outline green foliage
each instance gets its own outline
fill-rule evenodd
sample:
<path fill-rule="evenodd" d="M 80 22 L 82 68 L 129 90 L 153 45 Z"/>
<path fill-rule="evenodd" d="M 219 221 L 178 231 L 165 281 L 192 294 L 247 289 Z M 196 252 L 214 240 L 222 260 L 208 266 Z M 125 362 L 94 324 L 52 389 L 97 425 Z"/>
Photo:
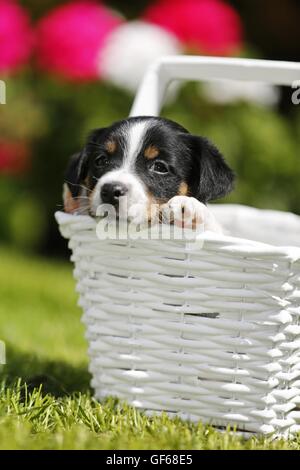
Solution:
<path fill-rule="evenodd" d="M 43 209 L 43 207 L 38 200 L 29 195 L 23 194 L 17 201 L 8 213 L 8 226 L 11 242 L 20 248 L 27 250 L 31 250 L 38 247 L 40 243 L 45 229 L 46 223 L 45 215 Z"/>
<path fill-rule="evenodd" d="M 0 119 L 0 123 L 1 139 L 7 139 L 17 141 L 26 141 L 46 135 L 50 126 L 49 117 L 39 97 L 36 93 L 36 88 L 33 82 L 33 78 L 28 72 L 23 75 L 14 79 L 6 79 L 7 99 L 7 105 L 1 106 Z"/>
<path fill-rule="evenodd" d="M 193 133 L 204 135 L 208 137 L 220 148 L 235 171 L 237 178 L 236 190 L 223 202 L 231 202 L 252 205 L 257 207 L 292 211 L 300 214 L 300 156 L 299 151 L 300 115 L 299 111 L 292 120 L 279 114 L 275 110 L 256 105 L 241 102 L 236 104 L 225 106 L 208 104 L 203 98 L 197 84 L 191 84 L 183 89 L 180 97 L 173 105 L 165 108 L 164 115 L 178 121 Z"/>

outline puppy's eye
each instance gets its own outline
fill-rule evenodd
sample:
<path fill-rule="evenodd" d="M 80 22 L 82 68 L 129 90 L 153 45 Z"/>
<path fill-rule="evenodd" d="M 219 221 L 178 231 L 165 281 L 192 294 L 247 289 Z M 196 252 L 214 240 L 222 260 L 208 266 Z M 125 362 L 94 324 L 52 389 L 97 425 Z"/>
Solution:
<path fill-rule="evenodd" d="M 167 164 L 165 162 L 161 161 L 156 161 L 151 165 L 150 170 L 152 171 L 159 174 L 165 174 L 169 172 L 169 168 Z"/>
<path fill-rule="evenodd" d="M 95 158 L 94 163 L 95 167 L 99 168 L 105 166 L 109 163 L 109 160 L 105 154 L 100 154 Z"/>

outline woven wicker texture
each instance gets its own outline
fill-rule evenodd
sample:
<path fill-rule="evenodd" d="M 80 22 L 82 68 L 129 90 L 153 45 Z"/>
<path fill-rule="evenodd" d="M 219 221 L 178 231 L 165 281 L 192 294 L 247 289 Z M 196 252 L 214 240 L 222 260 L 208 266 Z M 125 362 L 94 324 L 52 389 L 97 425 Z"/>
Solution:
<path fill-rule="evenodd" d="M 193 244 L 172 240 L 99 240 L 96 235 L 96 221 L 89 217 L 57 213 L 56 217 L 63 237 L 68 238 L 75 268 L 74 272 L 89 343 L 90 369 L 96 397 L 100 399 L 108 395 L 117 396 L 150 413 L 164 410 L 187 419 L 205 421 L 219 426 L 236 425 L 242 431 L 283 434 L 300 430 L 300 248 L 292 245 L 300 244 L 300 218 L 295 215 L 231 205 L 213 205 L 212 209 L 227 230 L 239 236 L 256 233 L 255 240 L 272 240 L 273 245 L 251 240 L 207 233 L 199 235 L 199 243 Z"/>

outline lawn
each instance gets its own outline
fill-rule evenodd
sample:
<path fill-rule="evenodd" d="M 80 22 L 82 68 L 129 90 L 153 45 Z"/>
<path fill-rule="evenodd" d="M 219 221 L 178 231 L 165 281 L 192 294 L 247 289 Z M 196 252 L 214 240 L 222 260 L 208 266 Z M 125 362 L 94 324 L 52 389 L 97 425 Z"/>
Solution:
<path fill-rule="evenodd" d="M 123 403 L 118 402 L 112 398 L 101 404 L 94 400 L 89 385 L 90 378 L 87 369 L 86 346 L 83 327 L 80 322 L 81 312 L 77 306 L 70 264 L 36 258 L 0 248 L 0 339 L 5 341 L 7 349 L 7 364 L 0 367 L 2 376 L 0 398 L 0 449 L 273 449 L 300 449 L 300 437 L 287 441 L 253 437 L 247 440 L 228 432 L 221 433 L 208 426 L 183 422 L 178 419 L 172 420 L 165 415 L 149 418 Z"/>

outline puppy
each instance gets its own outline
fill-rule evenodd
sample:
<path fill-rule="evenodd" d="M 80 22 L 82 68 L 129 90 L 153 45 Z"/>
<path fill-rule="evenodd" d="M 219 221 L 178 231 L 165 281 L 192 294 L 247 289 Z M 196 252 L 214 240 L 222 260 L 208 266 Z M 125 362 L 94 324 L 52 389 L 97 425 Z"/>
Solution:
<path fill-rule="evenodd" d="M 98 129 L 91 132 L 83 149 L 72 157 L 66 171 L 63 197 L 65 211 L 71 213 L 86 213 L 96 217 L 98 205 L 109 204 L 115 208 L 118 216 L 126 218 L 133 223 L 140 224 L 156 219 L 160 221 L 169 220 L 179 226 L 190 227 L 200 224 L 207 230 L 220 232 L 221 228 L 206 206 L 207 202 L 224 196 L 232 190 L 234 175 L 217 148 L 205 138 L 192 135 L 180 125 L 170 120 L 157 117 L 133 117 L 115 123 L 109 127 Z M 126 210 L 121 202 L 126 199 Z"/>

